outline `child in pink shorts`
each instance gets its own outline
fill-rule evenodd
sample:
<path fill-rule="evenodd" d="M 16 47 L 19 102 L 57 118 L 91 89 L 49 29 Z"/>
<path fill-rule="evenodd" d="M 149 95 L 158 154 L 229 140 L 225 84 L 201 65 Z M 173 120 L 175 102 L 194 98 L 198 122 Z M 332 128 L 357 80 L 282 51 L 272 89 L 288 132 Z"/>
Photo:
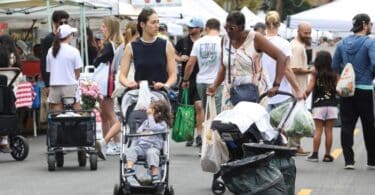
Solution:
<path fill-rule="evenodd" d="M 336 74 L 331 67 L 332 58 L 329 52 L 325 51 L 318 52 L 315 60 L 314 65 L 315 70 L 310 79 L 308 86 L 306 90 L 306 97 L 312 92 L 312 111 L 315 124 L 316 128 L 314 135 L 313 142 L 313 151 L 307 158 L 308 161 L 317 162 L 319 161 L 318 154 L 319 149 L 321 140 L 321 136 L 324 131 L 326 137 L 325 144 L 326 148 L 324 157 L 323 158 L 323 162 L 331 162 L 335 159 L 330 155 L 332 144 L 332 130 L 335 120 L 337 119 L 338 113 L 337 105 L 338 101 L 336 98 L 336 84 L 338 79 Z"/>

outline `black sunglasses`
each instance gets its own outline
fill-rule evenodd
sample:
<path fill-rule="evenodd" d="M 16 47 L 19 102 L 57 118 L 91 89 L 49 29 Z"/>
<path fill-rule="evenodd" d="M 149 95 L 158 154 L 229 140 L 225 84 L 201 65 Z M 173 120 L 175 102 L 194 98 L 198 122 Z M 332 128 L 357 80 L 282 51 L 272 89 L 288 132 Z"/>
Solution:
<path fill-rule="evenodd" d="M 58 25 L 59 23 L 59 25 L 68 24 L 68 21 L 66 20 L 62 21 L 59 21 Z"/>
<path fill-rule="evenodd" d="M 224 28 L 228 31 L 233 31 L 238 29 L 243 26 L 233 25 L 225 25 Z"/>
<path fill-rule="evenodd" d="M 189 30 L 194 29 L 197 27 L 188 27 L 188 29 L 191 29 Z"/>

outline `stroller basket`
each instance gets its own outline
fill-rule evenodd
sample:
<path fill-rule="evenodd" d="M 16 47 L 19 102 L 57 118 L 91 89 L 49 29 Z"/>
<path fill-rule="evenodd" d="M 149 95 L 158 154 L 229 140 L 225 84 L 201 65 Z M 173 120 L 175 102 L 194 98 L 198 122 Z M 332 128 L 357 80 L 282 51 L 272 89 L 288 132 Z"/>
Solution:
<path fill-rule="evenodd" d="M 94 146 L 96 137 L 95 119 L 95 115 L 91 113 L 86 116 L 82 114 L 87 112 L 80 112 L 83 116 L 65 117 L 59 117 L 55 114 L 50 114 L 48 121 L 48 126 L 47 137 L 48 135 L 47 143 L 49 147 L 71 147 Z"/>
<path fill-rule="evenodd" d="M 267 152 L 274 151 L 275 152 L 275 156 L 271 159 L 270 164 L 280 170 L 283 176 L 285 184 L 286 184 L 287 194 L 290 195 L 294 195 L 295 193 L 295 187 L 296 171 L 295 160 L 291 157 L 295 156 L 296 150 L 296 148 L 292 148 L 281 146 L 270 145 L 254 143 L 250 143 L 248 144 L 244 144 L 243 146 L 244 156 L 252 156 L 262 154 Z"/>
<path fill-rule="evenodd" d="M 17 130 L 17 115 L 1 115 L 0 118 L 0 135 L 8 135 L 8 133 L 13 131 Z"/>
<path fill-rule="evenodd" d="M 258 155 L 244 158 L 242 159 L 227 163 L 222 165 L 221 169 L 222 177 L 226 187 L 233 193 L 237 195 L 251 195 L 255 194 L 270 195 L 284 195 L 286 191 L 285 186 L 281 172 L 276 168 L 270 165 L 270 159 L 274 156 L 274 152 L 269 152 L 267 153 Z"/>

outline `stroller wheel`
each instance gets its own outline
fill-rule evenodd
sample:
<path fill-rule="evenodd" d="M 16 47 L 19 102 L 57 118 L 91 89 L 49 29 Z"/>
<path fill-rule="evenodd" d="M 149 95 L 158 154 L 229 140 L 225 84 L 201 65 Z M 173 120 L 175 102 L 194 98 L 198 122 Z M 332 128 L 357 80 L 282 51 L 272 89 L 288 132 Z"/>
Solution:
<path fill-rule="evenodd" d="M 86 156 L 86 152 L 83 150 L 78 150 L 77 154 L 78 156 L 78 162 L 80 167 L 85 167 L 86 165 L 86 161 L 87 157 Z"/>
<path fill-rule="evenodd" d="M 113 192 L 113 195 L 123 195 L 122 189 L 120 188 L 118 184 L 115 184 Z"/>
<path fill-rule="evenodd" d="M 90 160 L 90 169 L 93 170 L 97 170 L 97 161 L 98 157 L 96 153 L 92 153 L 94 154 L 90 154 L 90 158 L 89 156 Z"/>
<path fill-rule="evenodd" d="M 164 195 L 174 195 L 174 190 L 173 186 L 171 186 L 165 190 Z"/>
<path fill-rule="evenodd" d="M 59 167 L 63 167 L 64 161 L 64 155 L 62 151 L 57 151 L 56 153 L 55 151 L 56 166 Z"/>
<path fill-rule="evenodd" d="M 212 185 L 212 192 L 216 195 L 220 195 L 224 194 L 226 189 L 224 183 L 220 181 L 214 181 Z"/>
<path fill-rule="evenodd" d="M 23 160 L 28 156 L 29 150 L 29 146 L 27 140 L 22 136 L 18 136 L 20 135 L 13 137 L 11 141 L 11 145 L 10 146 L 12 151 L 11 154 L 14 159 L 18 161 L 22 161 Z"/>
<path fill-rule="evenodd" d="M 55 171 L 55 165 L 56 161 L 55 156 L 54 154 L 48 154 L 47 158 L 48 164 L 48 171 Z"/>

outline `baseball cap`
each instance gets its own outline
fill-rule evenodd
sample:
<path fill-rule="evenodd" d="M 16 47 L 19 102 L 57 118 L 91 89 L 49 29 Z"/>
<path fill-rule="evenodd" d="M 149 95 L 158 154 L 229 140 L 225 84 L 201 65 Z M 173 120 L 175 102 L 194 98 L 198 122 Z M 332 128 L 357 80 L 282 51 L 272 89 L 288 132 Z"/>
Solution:
<path fill-rule="evenodd" d="M 65 38 L 72 33 L 77 32 L 77 28 L 74 28 L 67 24 L 62 24 L 64 25 L 60 25 L 58 29 L 59 34 L 59 38 L 61 39 Z"/>
<path fill-rule="evenodd" d="M 362 14 L 357 14 L 357 15 L 353 17 L 352 21 L 353 27 L 352 26 L 351 31 L 356 32 L 360 30 L 361 30 L 363 23 L 367 23 L 370 22 L 370 18 L 369 15 L 368 15 L 364 13 L 360 13 Z"/>
<path fill-rule="evenodd" d="M 202 28 L 204 27 L 204 23 L 202 19 L 198 17 L 193 17 L 187 24 L 187 26 L 193 28 L 198 28 L 196 27 Z"/>

